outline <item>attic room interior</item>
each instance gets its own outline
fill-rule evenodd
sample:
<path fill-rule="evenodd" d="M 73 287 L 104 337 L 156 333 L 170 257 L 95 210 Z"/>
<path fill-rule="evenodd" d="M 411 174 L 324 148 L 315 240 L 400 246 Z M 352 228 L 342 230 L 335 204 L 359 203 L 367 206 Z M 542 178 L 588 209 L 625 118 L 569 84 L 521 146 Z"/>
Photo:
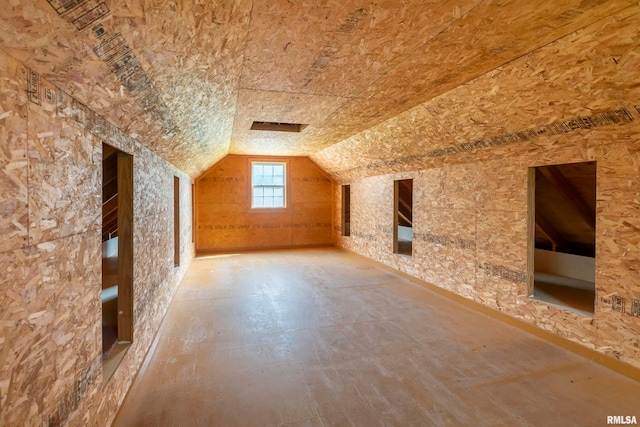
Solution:
<path fill-rule="evenodd" d="M 264 425 L 268 426 L 399 425 L 594 425 L 637 423 L 640 387 L 640 3 L 629 0 L 492 1 L 250 0 L 1 0 L 0 31 L 0 426 Z"/>

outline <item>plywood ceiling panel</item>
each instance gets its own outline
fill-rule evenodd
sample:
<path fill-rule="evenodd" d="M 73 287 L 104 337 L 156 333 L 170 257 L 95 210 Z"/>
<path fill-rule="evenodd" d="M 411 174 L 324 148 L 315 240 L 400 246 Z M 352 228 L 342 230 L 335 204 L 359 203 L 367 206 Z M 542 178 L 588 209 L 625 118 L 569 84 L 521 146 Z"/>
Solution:
<path fill-rule="evenodd" d="M 443 114 L 463 115 L 464 120 L 492 125 L 490 104 L 483 113 L 443 101 L 439 96 L 489 73 L 500 73 L 504 66 L 549 44 L 571 52 L 572 46 L 557 41 L 604 18 L 612 17 L 638 2 L 631 0 L 484 1 L 478 0 L 382 0 L 311 0 L 297 3 L 284 0 L 221 0 L 214 2 L 199 0 L 4 0 L 0 22 L 0 48 L 11 55 L 192 176 L 197 176 L 230 152 L 240 154 L 312 155 L 404 112 L 413 111 L 400 122 L 424 111 L 411 109 L 423 103 L 427 132 L 436 133 Z M 303 123 L 310 125 L 299 134 L 249 134 L 247 125 L 256 120 Z M 621 56 L 620 66 L 633 67 L 637 59 L 611 51 L 611 56 Z M 449 127 L 444 138 L 465 139 L 470 135 Z M 519 110 L 535 110 L 540 101 L 533 99 Z M 546 68 L 563 65 L 549 53 Z M 600 35 L 602 43 L 611 42 L 617 32 Z M 488 86 L 474 94 L 484 100 Z M 626 52 L 617 39 L 612 48 Z M 595 84 L 607 92 L 606 81 Z"/>
<path fill-rule="evenodd" d="M 356 97 L 399 62 L 408 56 L 414 54 L 416 49 L 434 37 L 479 2 L 479 0 L 458 0 L 451 2 L 436 0 L 385 1 L 379 2 L 356 0 L 342 0 L 299 2 L 278 0 L 270 2 L 255 2 L 253 14 L 257 18 L 252 21 L 241 85 L 245 88 Z"/>
<path fill-rule="evenodd" d="M 489 158 L 500 155 L 499 147 L 509 148 L 510 142 L 521 139 L 516 133 L 521 131 L 536 130 L 582 117 L 595 118 L 590 125 L 606 129 L 606 123 L 613 124 L 612 117 L 616 120 L 627 121 L 626 117 L 616 115 L 623 107 L 634 121 L 640 116 L 640 6 L 635 5 L 509 63 L 427 101 L 422 104 L 316 153 L 311 157 L 331 174 L 345 179 L 424 167 L 450 162 L 466 161 L 471 156 Z M 627 126 L 625 132 L 613 131 L 620 138 L 634 138 L 634 126 Z M 412 118 L 421 107 L 429 112 L 415 125 Z M 596 117 L 602 114 L 606 116 L 601 124 Z M 400 132 L 399 126 L 404 135 L 400 138 L 393 137 Z"/>

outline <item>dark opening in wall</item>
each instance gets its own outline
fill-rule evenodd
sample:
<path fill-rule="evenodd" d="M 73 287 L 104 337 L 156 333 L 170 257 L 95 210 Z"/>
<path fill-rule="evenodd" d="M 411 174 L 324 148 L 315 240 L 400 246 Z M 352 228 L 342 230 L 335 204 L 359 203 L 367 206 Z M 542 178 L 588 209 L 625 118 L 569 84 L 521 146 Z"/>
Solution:
<path fill-rule="evenodd" d="M 180 181 L 178 177 L 174 176 L 174 239 L 174 266 L 180 266 Z"/>
<path fill-rule="evenodd" d="M 350 185 L 342 185 L 342 236 L 350 236 L 350 214 L 351 210 L 350 193 Z"/>
<path fill-rule="evenodd" d="M 410 256 L 412 256 L 412 242 L 413 238 L 412 221 L 413 179 L 394 180 L 394 253 Z"/>
<path fill-rule="evenodd" d="M 195 184 L 191 184 L 191 205 L 192 213 L 191 211 L 192 217 L 192 243 L 196 242 L 195 241 L 196 233 L 196 213 Z"/>
<path fill-rule="evenodd" d="M 133 341 L 133 157 L 103 143 L 103 181 L 102 190 L 103 196 L 102 219 L 102 323 L 103 359 L 103 376 L 105 383 L 109 379 L 124 356 L 129 344 Z"/>
<path fill-rule="evenodd" d="M 569 164 L 542 166 L 529 169 L 529 295 L 543 301 L 589 315 L 593 313 L 595 301 L 595 236 L 596 214 L 596 161 Z"/>

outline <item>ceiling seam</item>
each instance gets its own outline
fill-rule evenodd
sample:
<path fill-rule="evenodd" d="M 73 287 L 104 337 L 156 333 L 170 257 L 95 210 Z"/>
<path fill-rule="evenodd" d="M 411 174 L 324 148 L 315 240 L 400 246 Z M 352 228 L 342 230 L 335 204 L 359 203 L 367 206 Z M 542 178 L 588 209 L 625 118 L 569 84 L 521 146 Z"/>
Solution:
<path fill-rule="evenodd" d="M 330 98 L 340 98 L 353 99 L 357 99 L 357 96 L 341 95 L 334 95 L 318 94 L 311 92 L 302 92 L 281 90 L 265 89 L 246 87 L 240 87 L 239 90 L 244 90 L 260 92 L 278 93 L 294 95 L 301 95 L 321 97 Z"/>
<path fill-rule="evenodd" d="M 238 107 L 241 88 L 241 84 L 243 73 L 245 69 L 245 62 L 247 58 L 247 49 L 249 42 L 250 35 L 253 21 L 253 11 L 255 6 L 255 2 L 256 1 L 252 0 L 251 5 L 251 9 L 249 13 L 249 22 L 247 26 L 247 30 L 246 34 L 245 45 L 243 49 L 243 55 L 240 75 L 238 79 L 236 91 L 235 103 L 233 117 L 231 129 L 231 136 L 227 148 L 225 156 L 221 157 L 223 158 L 227 156 L 231 153 L 231 147 L 233 143 L 234 139 L 234 132 L 237 114 L 237 109 Z M 212 167 L 219 162 L 215 162 L 215 163 L 211 165 L 204 171 L 200 175 L 208 170 Z"/>

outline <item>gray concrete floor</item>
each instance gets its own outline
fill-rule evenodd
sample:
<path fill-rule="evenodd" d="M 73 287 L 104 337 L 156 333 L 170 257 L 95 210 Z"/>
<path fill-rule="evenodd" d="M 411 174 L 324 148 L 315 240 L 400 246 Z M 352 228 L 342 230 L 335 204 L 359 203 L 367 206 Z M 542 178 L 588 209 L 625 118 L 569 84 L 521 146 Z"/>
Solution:
<path fill-rule="evenodd" d="M 247 253 L 195 259 L 166 316 L 153 355 L 133 385 L 116 420 L 114 426 L 567 426 L 607 426 L 607 415 L 632 415 L 640 419 L 640 383 L 628 378 L 520 330 L 440 296 L 363 259 L 331 248 Z"/>

